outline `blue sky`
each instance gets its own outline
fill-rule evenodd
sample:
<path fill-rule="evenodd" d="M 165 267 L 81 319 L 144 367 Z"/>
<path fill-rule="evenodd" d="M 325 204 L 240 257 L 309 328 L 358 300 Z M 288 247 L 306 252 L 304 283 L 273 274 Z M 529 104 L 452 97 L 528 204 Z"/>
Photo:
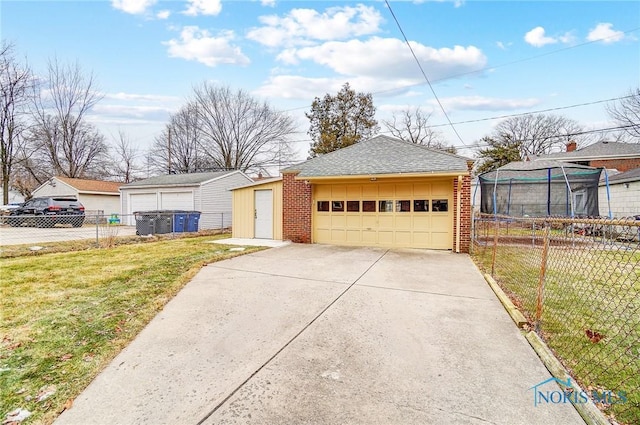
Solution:
<path fill-rule="evenodd" d="M 196 0 L 30 1 L 1 1 L 1 38 L 12 42 L 36 72 L 44 72 L 48 60 L 54 57 L 63 62 L 78 62 L 85 72 L 93 72 L 105 97 L 89 117 L 110 139 L 121 129 L 142 148 L 147 148 L 166 123 L 169 115 L 183 104 L 194 86 L 208 80 L 246 91 L 293 115 L 301 131 L 293 137 L 301 160 L 308 152 L 308 122 L 304 116 L 314 97 L 337 92 L 346 81 L 358 91 L 373 92 L 378 120 L 390 118 L 391 114 L 409 106 L 432 112 L 430 123 L 437 126 L 447 122 L 384 1 L 353 2 Z M 634 1 L 494 1 L 392 1 L 390 5 L 452 122 L 481 121 L 456 125 L 461 141 L 448 126 L 436 127 L 464 155 L 473 156 L 472 144 L 490 133 L 499 120 L 489 118 L 596 102 L 622 96 L 640 85 L 640 2 Z M 603 103 L 557 110 L 590 129 L 612 126 Z"/>

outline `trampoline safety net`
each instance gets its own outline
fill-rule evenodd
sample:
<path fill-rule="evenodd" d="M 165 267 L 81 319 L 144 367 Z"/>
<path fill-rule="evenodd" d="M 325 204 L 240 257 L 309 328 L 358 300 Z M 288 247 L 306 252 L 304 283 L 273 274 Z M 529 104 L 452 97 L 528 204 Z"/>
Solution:
<path fill-rule="evenodd" d="M 571 164 L 548 166 L 531 161 L 508 164 L 500 169 L 484 173 L 479 176 L 481 195 L 481 212 L 519 217 L 567 216 L 574 217 L 599 216 L 598 195 L 598 183 L 603 169 Z"/>

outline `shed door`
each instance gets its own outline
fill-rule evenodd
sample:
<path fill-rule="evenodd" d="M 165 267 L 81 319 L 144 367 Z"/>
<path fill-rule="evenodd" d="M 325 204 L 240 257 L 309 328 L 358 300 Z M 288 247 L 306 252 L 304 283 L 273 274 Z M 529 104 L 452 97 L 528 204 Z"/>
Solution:
<path fill-rule="evenodd" d="M 161 204 L 160 209 L 165 210 L 188 210 L 190 211 L 194 209 L 194 204 L 193 193 L 189 191 L 190 192 L 163 192 L 160 194 Z"/>
<path fill-rule="evenodd" d="M 157 202 L 157 198 L 156 193 L 146 193 L 142 194 L 130 194 L 130 213 L 141 211 L 158 210 Z"/>
<path fill-rule="evenodd" d="M 313 199 L 313 242 L 342 245 L 400 247 L 443 249 L 453 249 L 453 188 L 451 180 L 417 180 L 403 183 L 323 184 L 314 184 Z"/>
<path fill-rule="evenodd" d="M 254 213 L 255 221 L 255 227 L 254 232 L 255 238 L 268 239 L 273 239 L 273 201 L 272 190 L 256 190 L 254 193 L 254 201 L 255 209 Z"/>

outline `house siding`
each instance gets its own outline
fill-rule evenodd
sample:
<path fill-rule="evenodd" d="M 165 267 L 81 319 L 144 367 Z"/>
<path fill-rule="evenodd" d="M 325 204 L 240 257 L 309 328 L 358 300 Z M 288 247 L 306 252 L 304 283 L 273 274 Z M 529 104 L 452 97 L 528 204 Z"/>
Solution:
<path fill-rule="evenodd" d="M 230 228 L 232 223 L 232 193 L 230 189 L 252 182 L 250 178 L 240 172 L 230 174 L 209 182 L 205 182 L 201 187 L 196 204 L 201 206 L 200 229 L 206 229 Z"/>
<path fill-rule="evenodd" d="M 302 180 L 294 180 L 297 173 L 284 173 L 282 182 L 283 184 L 282 213 L 283 227 L 283 239 L 298 243 L 311 243 L 312 223 L 312 185 Z"/>
<path fill-rule="evenodd" d="M 640 215 L 640 180 L 633 182 L 628 182 L 628 187 L 623 183 L 610 184 L 610 198 L 611 210 L 613 218 L 620 218 Z M 598 195 L 599 197 L 599 211 L 601 216 L 608 217 L 608 207 L 606 186 L 600 186 Z"/>

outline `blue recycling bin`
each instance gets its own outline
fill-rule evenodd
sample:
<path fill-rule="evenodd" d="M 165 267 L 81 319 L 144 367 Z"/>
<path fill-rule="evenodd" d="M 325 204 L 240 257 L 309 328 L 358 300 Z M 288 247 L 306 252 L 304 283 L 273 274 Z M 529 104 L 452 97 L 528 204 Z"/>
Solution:
<path fill-rule="evenodd" d="M 189 231 L 187 230 L 188 218 L 188 211 L 172 211 L 173 217 L 173 232 L 179 233 Z"/>
<path fill-rule="evenodd" d="M 197 211 L 192 211 L 185 215 L 187 216 L 186 223 L 186 232 L 196 232 L 198 231 L 199 223 L 201 212 Z"/>

